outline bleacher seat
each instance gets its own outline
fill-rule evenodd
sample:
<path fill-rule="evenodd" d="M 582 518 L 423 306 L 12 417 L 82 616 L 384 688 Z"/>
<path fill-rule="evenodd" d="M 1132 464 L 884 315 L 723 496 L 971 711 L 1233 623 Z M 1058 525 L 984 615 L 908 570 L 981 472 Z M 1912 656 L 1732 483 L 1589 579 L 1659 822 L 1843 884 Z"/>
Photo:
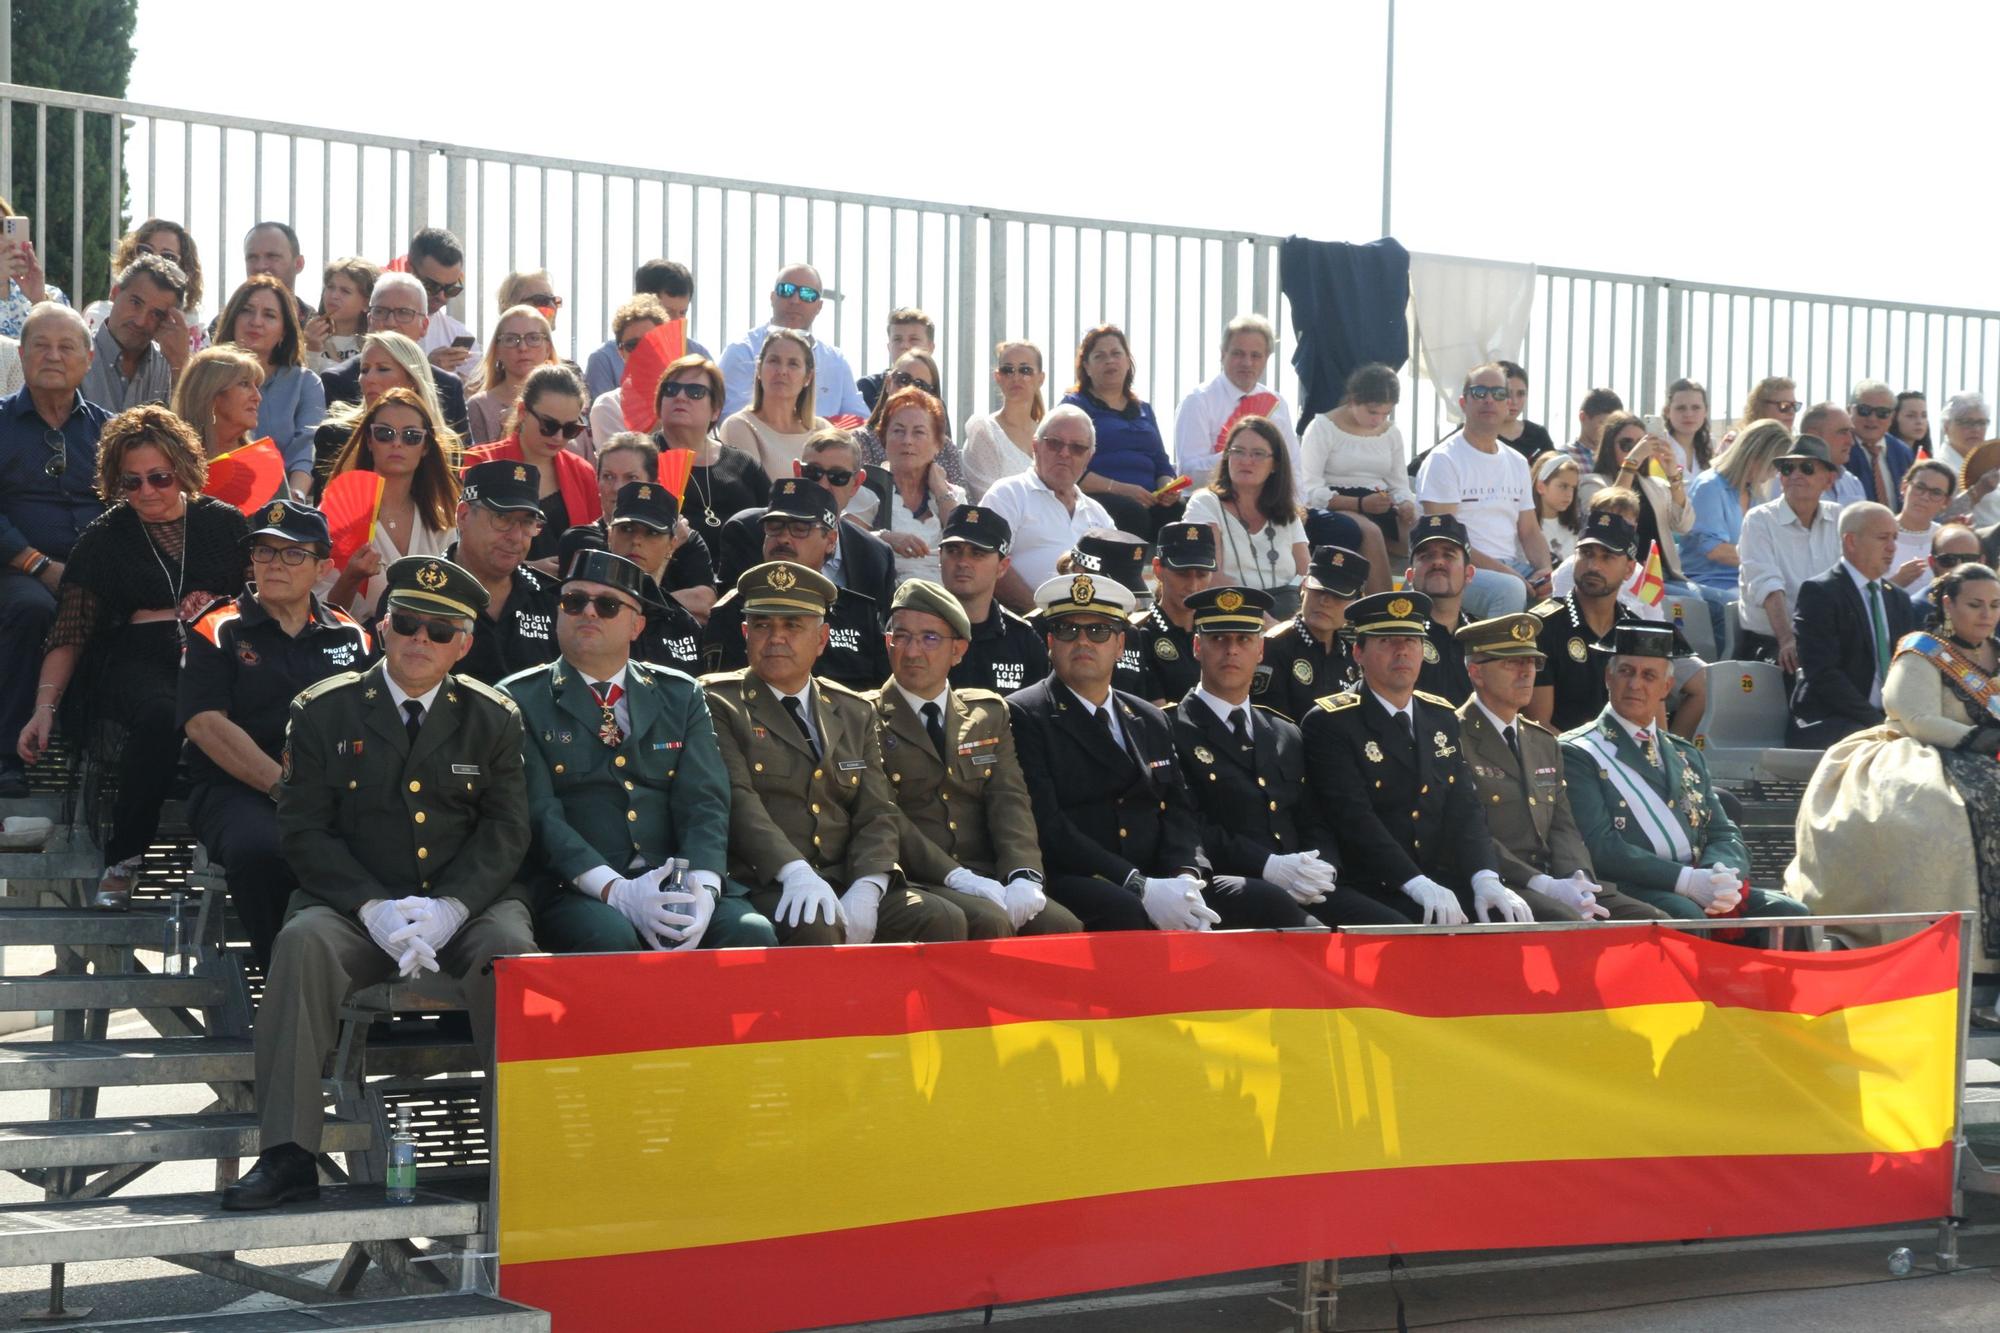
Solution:
<path fill-rule="evenodd" d="M 1729 659 L 1737 656 L 1742 639 L 1741 605 L 1739 600 L 1732 600 L 1726 604 L 1725 613 L 1727 642 L 1718 646 L 1718 659 Z"/>
<path fill-rule="evenodd" d="M 1700 599 L 1669 595 L 1664 601 L 1669 621 L 1678 625 L 1694 653 L 1706 661 L 1714 662 L 1719 655 L 1707 604 Z"/>
<path fill-rule="evenodd" d="M 1774 663 L 1727 660 L 1711 663 L 1707 669 L 1708 703 L 1695 737 L 1713 777 L 1726 784 L 1767 779 L 1807 782 L 1824 751 L 1791 749 L 1785 746 L 1788 703 L 1782 673 Z"/>

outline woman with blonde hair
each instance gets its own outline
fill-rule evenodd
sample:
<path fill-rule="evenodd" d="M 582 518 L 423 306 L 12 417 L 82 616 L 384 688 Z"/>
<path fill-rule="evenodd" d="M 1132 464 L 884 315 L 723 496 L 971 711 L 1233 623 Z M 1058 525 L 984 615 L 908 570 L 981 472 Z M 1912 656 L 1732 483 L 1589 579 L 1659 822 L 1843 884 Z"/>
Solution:
<path fill-rule="evenodd" d="M 1682 544 L 1682 567 L 1690 582 L 1734 596 L 1739 586 L 1740 555 L 1738 549 L 1744 515 L 1753 507 L 1771 498 L 1776 459 L 1790 451 L 1794 436 L 1781 422 L 1769 418 L 1752 423 L 1716 460 L 1712 468 L 1699 476 L 1688 493 L 1694 521 Z"/>
<path fill-rule="evenodd" d="M 1788 432 L 1793 430 L 1800 405 L 1794 380 L 1783 376 L 1767 376 L 1754 385 L 1745 401 L 1741 415 L 1735 425 L 1722 442 L 1726 446 L 1757 420 L 1777 420 Z"/>
<path fill-rule="evenodd" d="M 1022 340 L 1004 340 L 995 346 L 993 380 L 1002 398 L 998 410 L 967 420 L 962 454 L 966 488 L 974 504 L 982 499 L 987 489 L 1002 477 L 1021 473 L 1031 467 L 1034 431 L 1045 410 L 1040 390 L 1046 378 L 1042 354 L 1035 344 Z"/>
<path fill-rule="evenodd" d="M 792 464 L 799 460 L 805 441 L 815 431 L 829 425 L 814 412 L 816 385 L 815 359 L 811 342 L 802 332 L 788 328 L 771 328 L 758 354 L 751 404 L 723 420 L 720 435 L 722 443 L 756 458 L 769 479 L 792 475 Z"/>
<path fill-rule="evenodd" d="M 507 310 L 517 306 L 527 306 L 537 310 L 552 329 L 563 303 L 562 298 L 554 293 L 552 278 L 546 270 L 536 270 L 511 272 L 502 280 L 497 293 L 497 302 L 501 309 Z"/>
<path fill-rule="evenodd" d="M 538 366 L 557 362 L 552 325 L 541 311 L 523 303 L 507 308 L 496 325 L 478 372 L 481 390 L 467 401 L 472 444 L 486 444 L 502 437 L 504 419 L 517 400 L 525 379 Z M 587 446 L 582 451 L 589 457 Z"/>
<path fill-rule="evenodd" d="M 382 490 L 372 541 L 355 552 L 344 569 L 331 573 L 317 590 L 324 601 L 347 609 L 364 622 L 373 619 L 385 584 L 380 572 L 405 555 L 442 555 L 456 538 L 455 517 L 459 494 L 457 437 L 443 422 L 434 404 L 407 387 L 393 386 L 379 391 L 358 411 L 348 437 L 332 465 L 331 476 L 355 470 L 372 471 L 382 478 Z"/>
<path fill-rule="evenodd" d="M 257 356 L 230 344 L 205 349 L 191 357 L 176 383 L 170 409 L 196 432 L 202 441 L 205 456 L 211 459 L 252 442 L 259 414 L 264 368 Z"/>
<path fill-rule="evenodd" d="M 347 442 L 367 408 L 391 388 L 404 388 L 423 401 L 432 420 L 439 423 L 441 438 L 449 442 L 448 456 L 456 467 L 456 453 L 465 443 L 448 425 L 430 362 L 418 342 L 400 333 L 385 331 L 364 334 L 356 370 L 360 401 L 334 404 L 315 436 L 316 467 L 323 478 L 334 457 Z"/>

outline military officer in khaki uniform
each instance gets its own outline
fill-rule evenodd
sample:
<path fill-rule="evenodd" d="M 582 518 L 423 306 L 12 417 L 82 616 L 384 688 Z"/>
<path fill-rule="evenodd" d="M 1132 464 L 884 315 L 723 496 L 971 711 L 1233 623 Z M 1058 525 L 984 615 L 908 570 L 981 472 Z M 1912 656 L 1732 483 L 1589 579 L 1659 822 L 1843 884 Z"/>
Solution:
<path fill-rule="evenodd" d="M 1553 732 L 1524 715 L 1543 656 L 1537 642 L 1542 622 L 1532 614 L 1519 613 L 1476 622 L 1455 631 L 1475 693 L 1457 712 L 1465 755 L 1472 772 L 1502 878 L 1518 891 L 1539 920 L 1611 919 L 1661 920 L 1663 912 L 1600 883 L 1570 808 L 1559 742 Z"/>
<path fill-rule="evenodd" d="M 318 1196 L 315 1158 L 323 1130 L 322 1067 L 336 1040 L 338 1005 L 353 989 L 439 969 L 461 981 L 481 1057 L 491 1059 L 494 984 L 488 965 L 496 956 L 535 952 L 528 908 L 510 887 L 530 839 L 520 714 L 505 694 L 450 671 L 470 650 L 473 624 L 487 604 L 487 592 L 474 575 L 440 558 L 411 555 L 389 566 L 381 631 L 386 659 L 364 673 L 332 676 L 304 690 L 292 703 L 277 799 L 283 851 L 300 881 L 277 939 L 256 1025 L 256 1081 L 262 1150 L 253 1169 L 223 1193 L 224 1208 L 251 1210 Z"/>
<path fill-rule="evenodd" d="M 897 866 L 902 823 L 882 762 L 874 710 L 865 697 L 812 672 L 828 641 L 827 615 L 841 591 L 819 571 L 785 561 L 770 561 L 744 572 L 735 586 L 749 662 L 745 668 L 702 678 L 731 787 L 729 877 L 748 887 L 750 900 L 786 944 L 965 939 L 965 913 L 947 900 L 907 884 Z"/>
<path fill-rule="evenodd" d="M 873 697 L 883 759 L 903 817 L 902 865 L 921 882 L 944 885 L 940 893 L 964 910 L 971 938 L 1074 932 L 1083 928 L 1073 913 L 1046 898 L 1035 823 L 1003 698 L 990 690 L 951 687 L 949 674 L 970 649 L 971 623 L 961 604 L 941 584 L 910 578 L 893 594 L 887 638 L 893 676 Z"/>

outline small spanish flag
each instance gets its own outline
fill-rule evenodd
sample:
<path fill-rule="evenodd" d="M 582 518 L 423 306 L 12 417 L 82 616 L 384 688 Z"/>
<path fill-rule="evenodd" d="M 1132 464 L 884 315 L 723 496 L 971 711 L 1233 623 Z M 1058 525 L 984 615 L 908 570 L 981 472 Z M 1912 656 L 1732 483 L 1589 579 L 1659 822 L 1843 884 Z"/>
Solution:
<path fill-rule="evenodd" d="M 1656 539 L 1651 545 L 1645 563 L 1638 568 L 1627 590 L 1648 606 L 1659 606 L 1664 594 L 1664 576 L 1663 563 L 1659 545 Z"/>

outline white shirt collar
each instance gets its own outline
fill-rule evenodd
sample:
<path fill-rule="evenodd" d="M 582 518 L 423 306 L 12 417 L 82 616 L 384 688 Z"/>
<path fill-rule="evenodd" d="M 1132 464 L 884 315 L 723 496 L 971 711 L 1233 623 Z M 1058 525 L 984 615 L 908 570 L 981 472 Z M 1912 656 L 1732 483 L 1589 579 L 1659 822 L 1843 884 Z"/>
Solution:
<path fill-rule="evenodd" d="M 385 668 L 383 675 L 388 687 L 392 701 L 399 713 L 403 711 L 403 703 L 413 698 L 421 705 L 423 712 L 427 715 L 436 697 L 442 688 L 442 680 L 421 696 L 413 696 L 400 687 L 391 673 Z"/>
<path fill-rule="evenodd" d="M 1616 723 L 1625 730 L 1626 734 L 1637 744 L 1638 740 L 1638 733 L 1642 730 L 1648 731 L 1657 745 L 1658 741 L 1658 732 L 1650 722 L 1642 726 L 1629 721 L 1614 710 L 1609 710 L 1609 714 Z"/>
<path fill-rule="evenodd" d="M 1865 605 L 1868 586 L 1872 582 L 1879 584 L 1883 580 L 1871 580 L 1860 571 L 1848 559 L 1842 558 L 1841 566 L 1863 595 Z"/>
<path fill-rule="evenodd" d="M 812 700 L 811 696 L 812 684 L 810 678 L 806 684 L 797 691 L 789 694 L 780 690 L 766 680 L 766 687 L 774 697 L 781 702 L 788 698 L 797 699 L 804 709 L 810 720 L 812 713 Z"/>
<path fill-rule="evenodd" d="M 1504 721 L 1483 703 L 1476 691 L 1472 698 L 1479 711 L 1483 713 L 1496 732 L 1503 734 L 1510 727 L 1514 728 L 1518 734 L 1520 723 L 1518 715 L 1512 723 Z"/>
<path fill-rule="evenodd" d="M 921 719 L 924 705 L 933 703 L 937 705 L 941 715 L 948 711 L 950 691 L 948 682 L 940 693 L 929 699 L 914 695 L 897 681 L 895 687 L 913 712 Z"/>
<path fill-rule="evenodd" d="M 1196 696 L 1223 724 L 1228 726 L 1231 712 L 1239 708 L 1245 710 L 1247 727 L 1250 708 L 1248 700 L 1240 704 L 1231 704 L 1197 685 Z"/>
<path fill-rule="evenodd" d="M 1367 687 L 1370 694 L 1384 710 L 1393 715 L 1408 715 L 1414 723 L 1414 694 L 1410 702 L 1399 708 L 1392 704 L 1371 687 Z"/>
<path fill-rule="evenodd" d="M 614 685 L 624 689 L 629 664 L 629 660 L 626 665 L 620 667 L 618 671 L 611 676 L 600 681 L 577 668 L 577 674 L 594 690 L 596 685 L 603 684 Z"/>

